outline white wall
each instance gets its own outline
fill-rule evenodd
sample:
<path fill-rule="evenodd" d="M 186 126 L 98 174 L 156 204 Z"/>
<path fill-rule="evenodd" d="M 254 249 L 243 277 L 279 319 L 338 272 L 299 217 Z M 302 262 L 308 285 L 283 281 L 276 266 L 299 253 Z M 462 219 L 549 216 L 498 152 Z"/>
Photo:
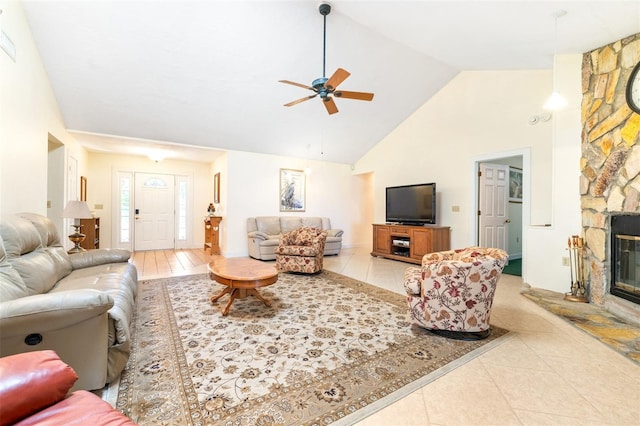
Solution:
<path fill-rule="evenodd" d="M 356 171 L 374 171 L 374 217 L 376 222 L 384 222 L 384 187 L 392 185 L 436 181 L 438 186 L 439 223 L 452 227 L 452 248 L 475 243 L 472 227 L 475 207 L 473 196 L 475 190 L 471 158 L 490 157 L 492 153 L 528 148 L 531 153 L 530 189 L 531 199 L 530 223 L 523 223 L 525 238 L 523 279 L 532 286 L 562 292 L 569 291 L 569 270 L 562 263 L 568 236 L 580 233 L 580 206 L 579 193 L 581 112 L 581 55 L 562 55 L 556 59 L 558 88 L 569 101 L 568 107 L 553 114 L 552 121 L 531 126 L 527 123 L 528 116 L 544 113 L 541 106 L 552 89 L 552 75 L 547 71 L 463 72 L 356 163 Z M 452 205 L 460 205 L 460 213 L 451 212 Z"/>
<path fill-rule="evenodd" d="M 48 168 L 47 179 L 47 195 L 48 215 L 54 222 L 56 226 L 61 232 L 62 239 L 67 240 L 64 236 L 71 233 L 71 227 L 65 228 L 62 213 L 65 206 L 64 204 L 65 198 L 64 185 L 59 184 L 65 181 L 65 159 L 66 152 L 63 145 L 60 145 L 55 142 L 49 144 Z M 72 247 L 71 242 L 68 241 L 68 248 Z"/>
<path fill-rule="evenodd" d="M 196 248 L 204 247 L 204 228 L 203 222 L 209 203 L 213 201 L 213 175 L 211 171 L 211 164 L 166 159 L 157 163 L 154 162 L 147 157 L 137 156 L 129 156 L 90 152 L 88 156 L 89 171 L 87 173 L 87 201 L 95 216 L 100 217 L 101 235 L 101 248 L 114 247 L 112 218 L 113 208 L 112 195 L 119 189 L 112 187 L 112 175 L 114 170 L 135 172 L 180 175 L 189 175 L 193 177 L 193 199 L 191 220 L 193 224 L 192 233 L 193 239 L 190 246 Z M 102 209 L 96 209 L 96 205 L 102 205 Z"/>
<path fill-rule="evenodd" d="M 222 206 L 223 228 L 221 245 L 223 254 L 228 257 L 247 256 L 248 252 L 246 221 L 249 216 L 322 216 L 329 217 L 333 228 L 344 228 L 343 247 L 371 244 L 370 217 L 360 214 L 364 200 L 363 195 L 363 177 L 353 176 L 350 165 L 246 152 L 230 151 L 227 155 L 227 177 L 220 176 L 229 185 L 221 197 L 226 205 Z M 280 213 L 279 208 L 279 174 L 281 168 L 303 170 L 308 167 L 312 170 L 306 179 L 306 211 L 298 213 Z M 369 232 L 361 232 L 364 228 Z"/>
<path fill-rule="evenodd" d="M 145 157 L 126 156 L 89 152 L 88 203 L 97 216 L 101 217 L 102 247 L 111 247 L 113 230 L 111 221 L 112 197 L 111 177 L 113 170 L 124 170 L 148 173 L 193 174 L 195 190 L 193 219 L 194 227 L 193 247 L 202 247 L 205 235 L 199 228 L 209 203 L 213 201 L 213 175 L 220 172 L 221 200 L 216 206 L 216 215 L 222 217 L 220 239 L 222 254 L 228 257 L 248 256 L 246 221 L 249 216 L 287 215 L 292 216 L 325 216 L 330 218 L 333 227 L 345 229 L 343 246 L 370 245 L 371 235 L 371 218 L 367 195 L 370 187 L 368 176 L 354 176 L 349 165 L 245 152 L 229 151 L 212 164 L 165 160 L 156 164 Z M 279 208 L 279 173 L 281 168 L 298 169 L 302 170 L 308 167 L 312 170 L 306 178 L 306 211 L 298 213 L 280 213 Z M 95 204 L 103 204 L 103 210 L 95 210 Z"/>
<path fill-rule="evenodd" d="M 48 149 L 49 134 L 65 145 L 65 158 L 72 153 L 80 162 L 79 173 L 84 171 L 84 151 L 67 132 L 53 92 L 34 41 L 20 2 L 14 1 L 0 1 L 0 8 L 3 12 L 0 18 L 2 29 L 14 43 L 16 50 L 16 59 L 15 63 L 2 49 L 0 52 L 0 217 L 22 211 L 27 211 L 47 215 Z M 57 211 L 61 211 L 60 206 L 55 206 Z M 64 181 L 59 184 L 65 186 Z"/>
<path fill-rule="evenodd" d="M 307 210 L 304 214 L 330 217 L 334 226 L 346 228 L 344 245 L 368 244 L 371 236 L 361 232 L 362 228 L 369 230 L 371 219 L 363 213 L 363 177 L 353 177 L 348 165 L 260 155 L 249 153 L 231 153 L 212 165 L 195 166 L 191 163 L 178 164 L 168 160 L 155 165 L 143 157 L 126 157 L 92 153 L 88 154 L 67 131 L 20 3 L 13 1 L 0 1 L 2 28 L 16 45 L 17 61 L 13 62 L 4 52 L 0 50 L 0 120 L 0 217 L 22 211 L 29 211 L 47 215 L 47 193 L 52 191 L 48 174 L 48 141 L 50 135 L 65 146 L 62 160 L 66 163 L 71 155 L 78 160 L 78 175 L 88 177 L 88 203 L 101 219 L 102 247 L 111 247 L 112 228 L 111 223 L 111 173 L 114 167 L 131 170 L 149 172 L 161 171 L 172 172 L 193 171 L 195 176 L 194 225 L 194 247 L 201 247 L 204 235 L 196 229 L 213 197 L 213 173 L 221 172 L 221 201 L 217 213 L 223 216 L 222 245 L 225 254 L 239 256 L 247 254 L 246 219 L 249 215 L 279 215 L 278 198 L 279 168 L 304 168 L 310 165 L 313 170 L 307 181 Z M 102 204 L 103 210 L 95 210 L 95 204 Z M 59 212 L 63 206 L 55 205 L 55 210 Z M 63 178 L 57 185 L 66 186 Z M 62 229 L 63 236 L 69 233 Z"/>
<path fill-rule="evenodd" d="M 474 160 L 482 156 L 492 159 L 491 154 L 531 148 L 531 188 L 524 188 L 531 193 L 531 223 L 549 223 L 551 215 L 551 176 L 548 171 L 551 163 L 552 129 L 550 121 L 533 126 L 528 124 L 529 116 L 543 113 L 541 106 L 552 87 L 550 71 L 468 71 L 459 75 L 356 163 L 356 172 L 375 171 L 374 196 L 374 221 L 385 222 L 384 190 L 386 186 L 427 182 L 437 182 L 438 224 L 451 227 L 451 248 L 467 246 L 477 241 L 473 226 L 476 213 Z M 460 206 L 460 212 L 452 212 L 452 206 Z"/>
<path fill-rule="evenodd" d="M 228 153 L 226 152 L 217 159 L 213 165 L 211 173 L 211 182 L 213 186 L 215 173 L 220 173 L 220 202 L 215 204 L 217 216 L 224 216 L 227 205 L 227 201 L 229 193 L 230 187 L 228 168 Z M 213 202 L 213 188 L 211 201 Z"/>
<path fill-rule="evenodd" d="M 527 281 L 531 286 L 559 292 L 570 292 L 570 269 L 566 266 L 562 266 L 562 257 L 568 256 L 566 249 L 568 236 L 581 234 L 580 192 L 579 188 L 581 145 L 581 102 L 582 98 L 581 81 L 582 55 L 560 55 L 555 59 L 556 66 L 558 91 L 567 99 L 569 106 L 553 114 L 553 163 L 550 169 L 553 178 L 552 197 L 552 212 L 551 227 L 530 227 L 527 231 L 527 249 L 529 254 L 526 264 L 526 273 Z"/>
<path fill-rule="evenodd" d="M 307 210 L 304 215 L 330 216 L 334 227 L 345 228 L 344 246 L 371 245 L 371 222 L 384 222 L 384 187 L 392 185 L 436 181 L 438 185 L 439 223 L 452 227 L 452 246 L 464 246 L 476 241 L 472 231 L 474 209 L 474 158 L 521 148 L 531 149 L 531 186 L 531 224 L 552 223 L 549 228 L 533 228 L 524 223 L 527 239 L 524 277 L 532 286 L 561 291 L 568 291 L 568 268 L 560 266 L 567 237 L 579 232 L 580 220 L 578 180 L 580 152 L 580 76 L 581 55 L 569 55 L 557 59 L 558 85 L 570 102 L 569 108 L 553 115 L 554 132 L 548 123 L 531 126 L 527 123 L 528 116 L 542 113 L 541 106 L 553 87 L 550 71 L 482 71 L 462 72 L 356 163 L 354 172 L 346 165 L 248 153 L 232 152 L 213 166 L 205 165 L 204 178 L 196 179 L 204 210 L 212 198 L 213 173 L 220 170 L 222 195 L 219 212 L 223 217 L 223 253 L 231 257 L 247 254 L 246 219 L 249 215 L 278 215 L 279 168 L 303 169 L 309 165 L 314 170 L 307 183 Z M 18 61 L 14 62 L 0 50 L 0 217 L 20 210 L 47 214 L 47 143 L 50 135 L 65 145 L 65 162 L 71 155 L 79 160 L 79 174 L 89 177 L 89 204 L 111 205 L 107 198 L 111 158 L 96 160 L 98 168 L 89 168 L 87 154 L 67 132 L 44 68 L 19 2 L 0 0 L 2 28 L 16 45 Z M 460 206 L 460 212 L 451 212 L 453 205 Z"/>

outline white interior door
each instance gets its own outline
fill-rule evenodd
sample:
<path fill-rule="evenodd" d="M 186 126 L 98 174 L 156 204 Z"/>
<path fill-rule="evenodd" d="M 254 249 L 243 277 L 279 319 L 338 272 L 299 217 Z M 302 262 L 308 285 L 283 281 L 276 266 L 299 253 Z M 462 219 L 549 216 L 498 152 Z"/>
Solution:
<path fill-rule="evenodd" d="M 175 177 L 172 175 L 136 173 L 135 178 L 134 213 L 135 217 L 134 224 L 134 251 L 171 249 L 175 248 Z"/>
<path fill-rule="evenodd" d="M 508 196 L 509 168 L 507 165 L 480 163 L 479 196 L 479 245 L 483 247 L 490 247 L 503 249 L 508 252 L 507 248 L 509 219 L 508 214 Z"/>

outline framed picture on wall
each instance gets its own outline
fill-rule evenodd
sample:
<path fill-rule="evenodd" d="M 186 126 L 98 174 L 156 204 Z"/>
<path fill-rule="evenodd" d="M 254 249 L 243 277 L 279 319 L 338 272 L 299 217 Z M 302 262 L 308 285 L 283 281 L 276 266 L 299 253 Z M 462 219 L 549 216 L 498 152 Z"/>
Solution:
<path fill-rule="evenodd" d="M 509 167 L 509 202 L 516 202 L 521 203 L 523 194 L 523 187 L 522 170 L 514 167 Z"/>
<path fill-rule="evenodd" d="M 303 170 L 280 169 L 280 190 L 279 197 L 280 211 L 285 212 L 290 211 L 301 212 L 305 212 L 305 174 Z"/>
<path fill-rule="evenodd" d="M 219 172 L 214 175 L 214 203 L 220 203 L 220 174 Z"/>
<path fill-rule="evenodd" d="M 81 175 L 80 180 L 80 201 L 87 201 L 87 178 Z"/>

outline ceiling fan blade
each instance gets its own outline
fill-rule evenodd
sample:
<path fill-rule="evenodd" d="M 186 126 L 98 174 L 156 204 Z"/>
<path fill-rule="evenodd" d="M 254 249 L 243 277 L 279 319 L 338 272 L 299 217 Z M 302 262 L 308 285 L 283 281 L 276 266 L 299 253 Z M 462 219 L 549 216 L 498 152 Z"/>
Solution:
<path fill-rule="evenodd" d="M 361 100 L 366 101 L 371 101 L 375 95 L 373 93 L 361 92 L 348 91 L 344 91 L 340 90 L 334 92 L 334 96 L 341 98 Z"/>
<path fill-rule="evenodd" d="M 351 75 L 349 72 L 341 68 L 338 68 L 325 84 L 325 88 L 329 90 L 333 90 L 334 89 Z"/>
<path fill-rule="evenodd" d="M 317 94 L 316 94 L 301 98 L 297 100 L 296 100 L 283 105 L 285 106 L 288 107 L 295 105 L 313 98 L 317 96 Z"/>
<path fill-rule="evenodd" d="M 312 87 L 304 84 L 294 82 L 287 80 L 279 80 L 279 82 L 292 85 L 314 91 L 316 90 Z"/>
<path fill-rule="evenodd" d="M 323 99 L 323 103 L 326 109 L 329 114 L 333 114 L 338 112 L 338 109 L 332 97 L 327 97 Z"/>

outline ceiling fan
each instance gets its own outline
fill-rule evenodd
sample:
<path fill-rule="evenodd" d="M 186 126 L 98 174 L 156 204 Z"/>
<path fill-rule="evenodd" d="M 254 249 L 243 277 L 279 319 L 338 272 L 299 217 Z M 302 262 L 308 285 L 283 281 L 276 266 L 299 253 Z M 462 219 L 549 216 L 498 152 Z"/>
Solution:
<path fill-rule="evenodd" d="M 319 12 L 324 18 L 323 49 L 323 77 L 317 79 L 312 82 L 311 86 L 286 80 L 278 80 L 280 82 L 308 89 L 316 93 L 285 104 L 284 106 L 289 107 L 308 100 L 314 98 L 319 95 L 328 113 L 333 114 L 339 111 L 334 101 L 333 97 L 359 100 L 372 101 L 374 94 L 372 93 L 337 90 L 337 86 L 349 77 L 351 73 L 339 67 L 330 78 L 325 78 L 326 50 L 326 16 L 331 12 L 331 5 L 327 3 L 323 3 L 319 5 Z"/>

